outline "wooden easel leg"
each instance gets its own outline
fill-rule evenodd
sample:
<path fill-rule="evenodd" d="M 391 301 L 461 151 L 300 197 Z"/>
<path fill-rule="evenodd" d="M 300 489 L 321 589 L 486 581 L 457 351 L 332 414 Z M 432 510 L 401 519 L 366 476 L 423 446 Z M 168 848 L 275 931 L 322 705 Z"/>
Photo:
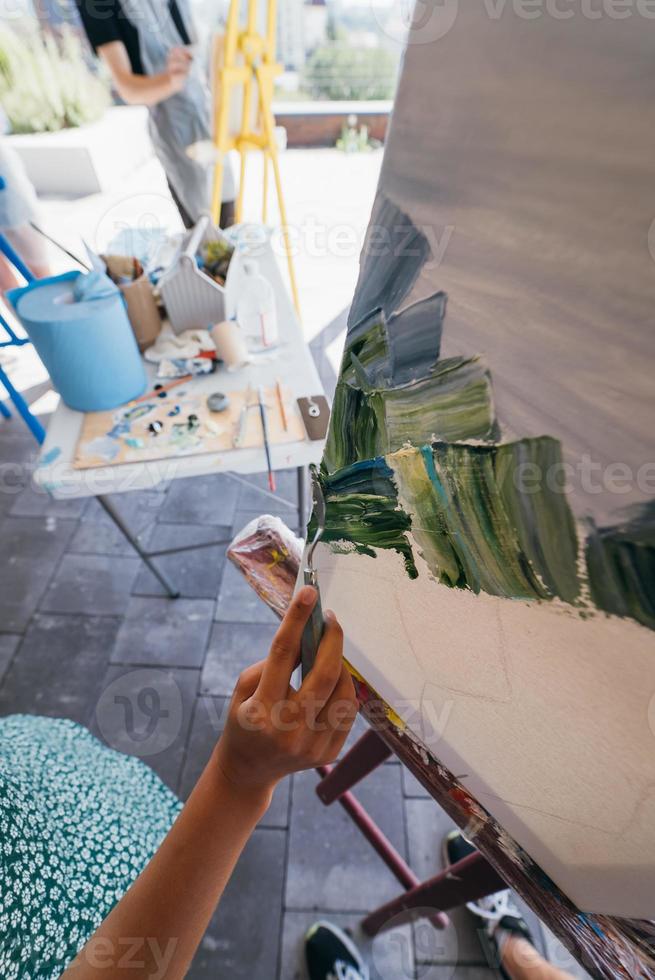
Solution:
<path fill-rule="evenodd" d="M 329 774 L 316 786 L 316 792 L 322 802 L 326 805 L 330 804 L 368 775 L 393 754 L 391 750 L 372 728 L 366 732 L 344 756 L 340 761 L 333 766 Z"/>
<path fill-rule="evenodd" d="M 411 894 L 422 886 L 414 873 L 358 800 L 351 792 L 345 792 L 338 799 L 339 804 L 345 811 L 402 886 Z M 435 910 L 434 914 L 429 916 L 436 928 L 444 928 L 448 925 L 449 919 L 444 913 Z M 323 779 L 330 774 L 330 766 L 320 766 L 315 769 Z"/>
<path fill-rule="evenodd" d="M 362 921 L 362 929 L 368 935 L 374 935 L 417 915 L 429 918 L 508 887 L 506 883 L 481 854 L 475 853 L 464 858 L 436 876 L 409 890 L 399 897 L 377 909 Z"/>

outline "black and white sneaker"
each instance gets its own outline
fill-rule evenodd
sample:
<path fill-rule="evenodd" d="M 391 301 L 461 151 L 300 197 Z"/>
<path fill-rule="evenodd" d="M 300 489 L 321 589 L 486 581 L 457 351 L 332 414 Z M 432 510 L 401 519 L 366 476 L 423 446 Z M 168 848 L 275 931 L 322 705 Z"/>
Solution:
<path fill-rule="evenodd" d="M 309 980 L 369 980 L 368 969 L 352 940 L 340 929 L 329 922 L 319 921 L 310 927 L 305 938 L 305 950 Z"/>
<path fill-rule="evenodd" d="M 519 910 L 514 903 L 509 888 L 484 897 L 475 902 L 466 903 L 466 908 L 484 924 L 484 931 L 479 934 L 489 961 L 498 967 L 503 977 L 509 980 L 509 976 L 502 966 L 502 949 L 505 939 L 510 935 L 519 936 L 534 945 L 533 937 Z M 460 831 L 455 829 L 445 836 L 442 846 L 442 856 L 445 869 L 477 850 L 466 840 Z"/>

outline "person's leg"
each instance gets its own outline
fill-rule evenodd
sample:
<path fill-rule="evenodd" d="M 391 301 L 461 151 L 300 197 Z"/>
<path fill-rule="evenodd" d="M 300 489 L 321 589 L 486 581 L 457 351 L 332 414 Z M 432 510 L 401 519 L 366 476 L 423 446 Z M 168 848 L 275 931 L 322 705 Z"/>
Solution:
<path fill-rule="evenodd" d="M 227 228 L 234 224 L 235 214 L 235 201 L 222 201 L 219 223 L 221 229 Z M 179 212 L 186 230 L 193 228 L 195 223 L 181 202 L 177 194 L 171 181 L 167 178 L 169 190 Z"/>
<path fill-rule="evenodd" d="M 45 278 L 51 275 L 47 246 L 44 239 L 34 228 L 27 224 L 4 230 L 4 234 L 18 255 L 37 279 Z"/>
<path fill-rule="evenodd" d="M 0 254 L 0 291 L 5 292 L 10 289 L 17 287 L 23 284 L 15 272 L 12 265 L 6 260 L 4 256 Z"/>
<path fill-rule="evenodd" d="M 572 975 L 553 966 L 542 958 L 532 943 L 525 939 L 509 933 L 500 947 L 501 963 L 507 975 L 513 980 L 572 980 Z"/>
<path fill-rule="evenodd" d="M 184 207 L 176 192 L 174 187 L 167 175 L 167 182 L 170 193 L 177 208 L 185 228 L 190 229 L 194 227 L 194 222 L 189 214 Z"/>
<path fill-rule="evenodd" d="M 219 225 L 222 230 L 230 227 L 235 224 L 235 201 L 222 201 L 219 221 Z"/>
<path fill-rule="evenodd" d="M 485 938 L 488 951 L 499 966 L 503 976 L 512 980 L 572 980 L 572 976 L 548 963 L 535 948 L 531 933 L 519 910 L 513 903 L 510 891 L 506 889 L 484 898 L 474 903 L 467 903 L 467 908 L 482 924 L 481 938 Z M 463 836 L 460 831 L 455 829 L 445 836 L 443 843 L 443 860 L 446 868 L 477 850 Z"/>

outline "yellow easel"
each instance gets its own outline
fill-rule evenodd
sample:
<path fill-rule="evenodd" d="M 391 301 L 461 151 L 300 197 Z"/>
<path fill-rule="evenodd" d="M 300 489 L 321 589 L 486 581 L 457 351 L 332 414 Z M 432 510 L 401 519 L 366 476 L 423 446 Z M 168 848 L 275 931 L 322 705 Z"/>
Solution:
<path fill-rule="evenodd" d="M 248 0 L 246 28 L 239 26 L 240 0 L 231 0 L 224 34 L 215 37 L 213 51 L 214 143 L 218 152 L 215 166 L 212 201 L 213 222 L 219 221 L 225 154 L 234 148 L 240 155 L 240 178 L 235 210 L 236 222 L 242 221 L 243 200 L 247 152 L 258 151 L 263 154 L 264 177 L 262 222 L 267 220 L 268 170 L 270 162 L 274 176 L 284 244 L 287 255 L 290 283 L 295 307 L 299 313 L 299 302 L 280 176 L 277 146 L 275 140 L 275 122 L 272 110 L 274 79 L 284 69 L 275 59 L 276 35 L 276 0 L 266 0 L 266 34 L 258 32 L 257 15 L 264 0 Z M 242 94 L 241 130 L 236 135 L 230 132 L 230 107 L 233 93 L 241 89 Z M 252 125 L 255 90 L 257 99 L 256 126 Z"/>

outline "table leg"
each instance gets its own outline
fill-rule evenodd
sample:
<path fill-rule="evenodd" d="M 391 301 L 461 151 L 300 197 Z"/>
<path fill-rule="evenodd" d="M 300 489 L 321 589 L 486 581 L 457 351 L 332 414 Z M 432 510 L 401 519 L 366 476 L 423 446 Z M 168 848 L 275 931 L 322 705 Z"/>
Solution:
<path fill-rule="evenodd" d="M 179 598 L 180 592 L 172 584 L 166 575 L 155 565 L 150 556 L 142 547 L 138 540 L 124 521 L 108 497 L 100 495 L 96 498 L 112 520 L 147 566 L 165 589 L 170 598 Z"/>
<path fill-rule="evenodd" d="M 297 487 L 298 509 L 298 522 L 300 534 L 303 538 L 306 532 L 307 518 L 307 505 L 308 493 L 307 470 L 306 466 L 297 466 Z"/>

